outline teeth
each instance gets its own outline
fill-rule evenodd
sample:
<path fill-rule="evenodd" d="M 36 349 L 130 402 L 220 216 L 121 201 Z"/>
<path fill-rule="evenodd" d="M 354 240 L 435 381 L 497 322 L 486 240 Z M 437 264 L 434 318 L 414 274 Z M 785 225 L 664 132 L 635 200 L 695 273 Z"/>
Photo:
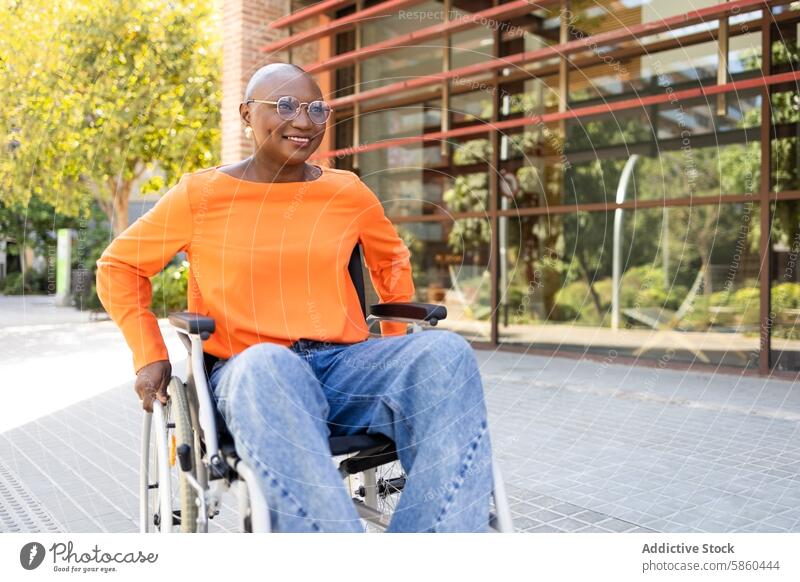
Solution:
<path fill-rule="evenodd" d="M 296 142 L 298 143 L 302 143 L 304 144 L 308 142 L 310 140 L 307 138 L 303 138 L 291 136 L 285 136 L 286 138 Z"/>

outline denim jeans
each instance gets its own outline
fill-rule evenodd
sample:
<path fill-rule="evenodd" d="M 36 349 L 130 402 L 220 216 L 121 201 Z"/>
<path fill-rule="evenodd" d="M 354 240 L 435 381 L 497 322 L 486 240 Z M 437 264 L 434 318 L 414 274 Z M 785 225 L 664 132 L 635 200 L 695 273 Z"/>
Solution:
<path fill-rule="evenodd" d="M 408 477 L 387 532 L 475 532 L 487 530 L 492 486 L 491 452 L 483 390 L 476 358 L 468 342 L 453 331 L 431 330 L 407 335 L 372 338 L 353 344 L 333 344 L 301 339 L 288 348 L 275 343 L 258 343 L 213 366 L 209 382 L 218 408 L 234 438 L 238 454 L 257 474 L 270 511 L 273 532 L 360 532 L 364 530 L 345 484 L 333 463 L 327 438 L 361 433 L 384 434 L 395 442 L 399 460 Z"/>

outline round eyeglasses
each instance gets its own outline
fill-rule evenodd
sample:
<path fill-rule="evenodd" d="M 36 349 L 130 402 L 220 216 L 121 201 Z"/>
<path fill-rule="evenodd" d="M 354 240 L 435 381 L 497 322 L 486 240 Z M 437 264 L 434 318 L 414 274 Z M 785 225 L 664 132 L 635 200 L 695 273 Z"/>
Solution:
<path fill-rule="evenodd" d="M 255 102 L 275 105 L 278 113 L 283 120 L 292 120 L 298 116 L 302 106 L 306 105 L 309 118 L 314 124 L 322 124 L 326 123 L 332 110 L 329 104 L 321 100 L 317 100 L 310 102 L 301 102 L 296 97 L 290 96 L 282 96 L 276 101 L 271 101 L 255 99 L 247 99 L 245 103 Z"/>

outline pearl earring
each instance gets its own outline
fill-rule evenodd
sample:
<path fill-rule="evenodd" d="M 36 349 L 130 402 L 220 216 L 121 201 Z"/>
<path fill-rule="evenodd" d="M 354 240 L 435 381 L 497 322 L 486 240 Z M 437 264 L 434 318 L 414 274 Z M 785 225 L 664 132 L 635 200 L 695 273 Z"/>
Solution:
<path fill-rule="evenodd" d="M 251 126 L 247 126 L 244 131 L 245 135 L 248 139 L 252 137 L 253 133 L 253 130 Z"/>

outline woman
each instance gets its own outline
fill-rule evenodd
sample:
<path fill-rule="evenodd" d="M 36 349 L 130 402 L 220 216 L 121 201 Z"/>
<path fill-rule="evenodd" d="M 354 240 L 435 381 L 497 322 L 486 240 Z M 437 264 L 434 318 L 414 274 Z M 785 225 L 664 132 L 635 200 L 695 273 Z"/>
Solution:
<path fill-rule="evenodd" d="M 371 338 L 346 268 L 354 245 L 361 242 L 370 276 L 383 302 L 412 300 L 414 293 L 408 249 L 399 238 L 373 192 L 352 172 L 313 165 L 305 162 L 320 144 L 330 110 L 313 78 L 294 65 L 275 63 L 259 68 L 248 84 L 240 112 L 254 154 L 240 162 L 185 174 L 158 203 L 112 242 L 98 261 L 97 290 L 102 303 L 122 331 L 133 353 L 137 392 L 146 411 L 151 411 L 154 398 L 165 404 L 172 370 L 155 315 L 149 311 L 151 288 L 148 278 L 161 270 L 178 251 L 186 251 L 191 265 L 187 309 L 215 318 L 216 331 L 204 345 L 205 351 L 221 358 L 209 375 L 211 390 L 242 457 L 259 474 L 275 531 L 363 531 L 357 512 L 331 459 L 327 437 L 365 432 L 380 433 L 393 439 L 408 478 L 388 531 L 484 531 L 487 526 L 491 480 L 491 455 L 483 391 L 476 360 L 469 344 L 456 333 L 438 330 L 405 336 L 405 323 L 380 322 L 384 338 Z"/>

